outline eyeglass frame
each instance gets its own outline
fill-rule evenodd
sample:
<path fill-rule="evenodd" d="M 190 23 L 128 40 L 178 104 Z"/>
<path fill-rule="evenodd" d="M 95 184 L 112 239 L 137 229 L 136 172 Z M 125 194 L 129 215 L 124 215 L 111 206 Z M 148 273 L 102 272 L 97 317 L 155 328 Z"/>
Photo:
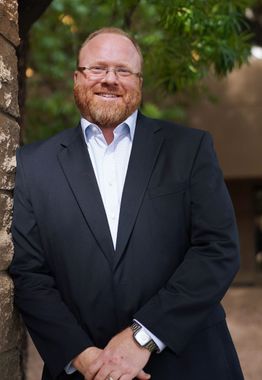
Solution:
<path fill-rule="evenodd" d="M 103 72 L 105 73 L 97 74 L 92 73 L 89 71 L 95 68 L 95 66 L 89 66 L 91 67 L 85 66 L 78 66 L 77 69 L 78 72 L 84 73 L 85 70 L 87 70 L 96 77 L 99 78 L 104 78 L 108 73 L 109 72 L 114 72 L 115 76 L 118 78 L 127 78 L 133 75 L 137 76 L 138 78 L 142 78 L 142 73 L 140 72 L 133 72 L 128 69 L 125 71 L 129 74 L 125 76 L 123 76 L 119 75 L 119 72 L 120 68 L 113 68 L 105 67 L 100 69 L 105 71 Z"/>

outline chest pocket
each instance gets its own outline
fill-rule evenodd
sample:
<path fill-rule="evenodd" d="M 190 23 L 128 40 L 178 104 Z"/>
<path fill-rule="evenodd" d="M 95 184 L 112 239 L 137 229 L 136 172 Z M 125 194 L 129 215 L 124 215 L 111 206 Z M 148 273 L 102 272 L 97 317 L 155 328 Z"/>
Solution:
<path fill-rule="evenodd" d="M 187 183 L 185 182 L 178 182 L 174 183 L 171 183 L 155 187 L 148 188 L 148 192 L 149 198 L 153 198 L 165 196 L 174 194 L 181 193 L 185 192 L 187 188 Z"/>

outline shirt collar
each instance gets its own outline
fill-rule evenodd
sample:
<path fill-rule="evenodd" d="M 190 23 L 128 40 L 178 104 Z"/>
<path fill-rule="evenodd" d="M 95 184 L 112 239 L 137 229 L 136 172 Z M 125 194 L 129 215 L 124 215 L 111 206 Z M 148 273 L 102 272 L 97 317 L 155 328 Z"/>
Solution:
<path fill-rule="evenodd" d="M 81 117 L 80 122 L 82 130 L 86 143 L 87 143 L 89 138 L 90 138 L 96 134 L 101 132 L 101 130 L 96 124 L 92 123 L 88 120 L 83 117 Z M 136 126 L 136 122 L 138 113 L 137 109 L 135 112 L 131 114 L 128 118 L 116 127 L 117 128 L 126 125 L 128 128 L 131 141 L 133 142 L 134 135 Z M 87 130 L 88 127 L 88 132 Z"/>

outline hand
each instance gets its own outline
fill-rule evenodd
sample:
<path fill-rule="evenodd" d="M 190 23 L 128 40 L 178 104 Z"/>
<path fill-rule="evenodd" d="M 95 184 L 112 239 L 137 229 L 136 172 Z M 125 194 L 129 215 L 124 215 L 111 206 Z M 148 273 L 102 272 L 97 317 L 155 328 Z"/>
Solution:
<path fill-rule="evenodd" d="M 129 327 L 112 338 L 104 349 L 88 368 L 87 379 L 90 380 L 106 380 L 109 376 L 114 380 L 133 380 L 135 377 L 140 380 L 148 380 L 151 376 L 142 370 L 148 361 L 151 353 L 145 348 L 141 348 L 134 342 L 131 328 Z"/>
<path fill-rule="evenodd" d="M 88 377 L 90 372 L 89 368 L 96 358 L 101 354 L 102 350 L 96 347 L 92 346 L 93 347 L 89 347 L 78 355 L 74 360 L 73 358 L 72 364 L 78 371 L 84 375 L 86 380 L 90 380 L 91 378 L 92 377 Z"/>

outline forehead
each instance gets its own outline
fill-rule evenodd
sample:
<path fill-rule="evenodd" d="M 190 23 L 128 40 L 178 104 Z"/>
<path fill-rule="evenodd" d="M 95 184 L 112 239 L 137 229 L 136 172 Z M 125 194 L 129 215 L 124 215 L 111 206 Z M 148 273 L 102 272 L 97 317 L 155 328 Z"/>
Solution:
<path fill-rule="evenodd" d="M 98 35 L 86 43 L 80 51 L 79 56 L 79 63 L 83 65 L 88 63 L 103 62 L 110 64 L 125 64 L 131 66 L 135 68 L 140 69 L 141 64 L 139 55 L 135 47 L 131 41 L 126 37 L 121 35 L 110 33 L 104 33 L 99 35 Z"/>

